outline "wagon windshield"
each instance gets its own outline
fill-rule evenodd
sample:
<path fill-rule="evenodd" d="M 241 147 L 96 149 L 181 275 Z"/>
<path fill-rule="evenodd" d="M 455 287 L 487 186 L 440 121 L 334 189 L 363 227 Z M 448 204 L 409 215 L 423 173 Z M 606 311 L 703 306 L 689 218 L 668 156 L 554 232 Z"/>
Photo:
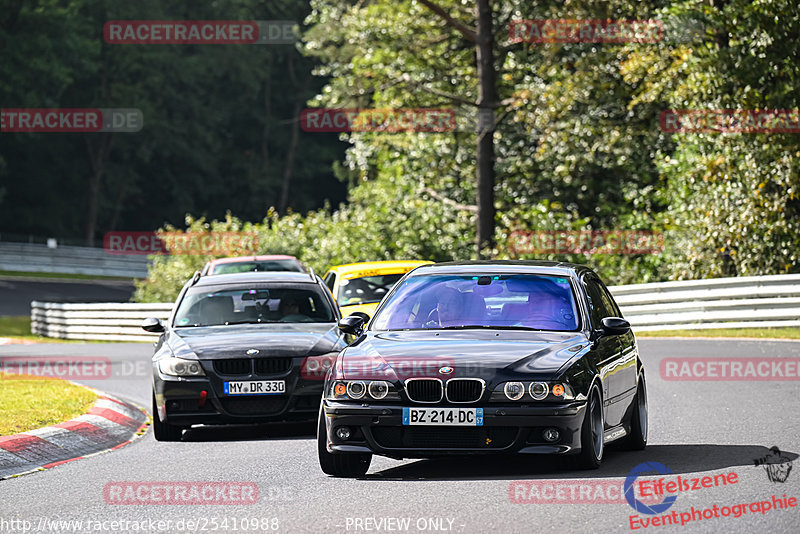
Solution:
<path fill-rule="evenodd" d="M 335 320 L 334 313 L 322 293 L 314 286 L 308 289 L 282 286 L 270 287 L 247 287 L 234 288 L 220 288 L 195 287 L 188 290 L 177 310 L 174 323 L 177 328 L 182 327 L 269 323 L 330 322 Z"/>
<path fill-rule="evenodd" d="M 372 327 L 376 330 L 503 328 L 560 331 L 576 331 L 579 327 L 578 309 L 572 287 L 566 277 L 535 275 L 433 275 L 429 276 L 417 276 L 406 279 L 378 312 Z"/>

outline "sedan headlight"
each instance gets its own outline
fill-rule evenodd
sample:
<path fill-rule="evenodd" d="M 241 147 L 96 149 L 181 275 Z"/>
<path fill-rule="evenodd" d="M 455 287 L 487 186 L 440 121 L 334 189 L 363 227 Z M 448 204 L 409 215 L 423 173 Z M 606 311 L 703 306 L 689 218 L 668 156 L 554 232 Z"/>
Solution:
<path fill-rule="evenodd" d="M 525 393 L 525 389 L 524 385 L 520 382 L 507 382 L 503 389 L 506 396 L 509 400 L 515 401 L 520 399 Z"/>
<path fill-rule="evenodd" d="M 399 400 L 399 395 L 395 388 L 388 382 L 380 380 L 375 381 L 363 380 L 335 380 L 327 394 L 327 398 L 333 400 L 358 400 L 362 399 L 371 400 Z"/>
<path fill-rule="evenodd" d="M 566 382 L 547 382 L 543 381 L 529 382 L 522 382 L 514 381 L 499 384 L 492 393 L 491 401 L 495 402 L 522 401 L 520 402 L 541 401 L 545 401 L 554 402 L 568 400 L 574 400 L 574 394 L 572 388 Z"/>
<path fill-rule="evenodd" d="M 203 369 L 199 362 L 195 360 L 189 360 L 178 358 L 166 358 L 159 361 L 159 369 L 163 374 L 173 376 L 179 376 L 183 377 L 188 376 L 205 376 Z"/>

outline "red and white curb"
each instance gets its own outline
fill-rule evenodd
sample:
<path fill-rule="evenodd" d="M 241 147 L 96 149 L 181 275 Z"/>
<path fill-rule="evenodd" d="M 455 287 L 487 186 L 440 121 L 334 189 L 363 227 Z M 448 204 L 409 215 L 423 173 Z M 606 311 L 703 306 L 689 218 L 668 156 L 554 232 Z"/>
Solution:
<path fill-rule="evenodd" d="M 28 340 L 17 338 L 12 338 L 0 337 L 0 345 L 19 344 L 27 345 L 30 344 L 35 344 L 36 342 L 32 340 Z"/>
<path fill-rule="evenodd" d="M 69 462 L 120 448 L 134 440 L 147 429 L 148 414 L 142 409 L 104 393 L 96 391 L 101 396 L 87 413 L 71 420 L 50 426 L 9 436 L 0 437 L 0 480 L 49 468 Z"/>

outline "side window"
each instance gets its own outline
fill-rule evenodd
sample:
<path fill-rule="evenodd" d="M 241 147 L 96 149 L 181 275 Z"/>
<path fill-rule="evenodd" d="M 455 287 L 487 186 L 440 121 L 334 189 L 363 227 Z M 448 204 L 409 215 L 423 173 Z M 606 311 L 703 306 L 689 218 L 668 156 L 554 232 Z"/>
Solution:
<path fill-rule="evenodd" d="M 614 303 L 607 291 L 603 286 L 599 279 L 592 275 L 584 277 L 583 282 L 587 293 L 592 323 L 594 328 L 599 328 L 602 319 L 606 317 L 617 316 L 618 312 Z"/>
<path fill-rule="evenodd" d="M 336 276 L 334 272 L 330 272 L 325 275 L 324 282 L 331 292 L 332 294 L 333 292 Z"/>
<path fill-rule="evenodd" d="M 604 306 L 608 308 L 612 314 L 607 316 L 622 317 L 621 311 L 612 296 L 610 292 L 600 279 L 596 279 L 599 287 L 603 296 Z"/>

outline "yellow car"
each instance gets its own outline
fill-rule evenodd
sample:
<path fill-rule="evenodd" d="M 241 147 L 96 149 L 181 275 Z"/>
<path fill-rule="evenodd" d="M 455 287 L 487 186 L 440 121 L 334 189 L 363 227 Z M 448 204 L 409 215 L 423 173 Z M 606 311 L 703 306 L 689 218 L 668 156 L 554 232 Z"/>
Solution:
<path fill-rule="evenodd" d="M 344 318 L 354 312 L 363 312 L 372 316 L 381 300 L 405 273 L 421 265 L 434 263 L 430 261 L 379 261 L 348 264 L 331 267 L 325 275 L 323 279 L 335 299 Z"/>

